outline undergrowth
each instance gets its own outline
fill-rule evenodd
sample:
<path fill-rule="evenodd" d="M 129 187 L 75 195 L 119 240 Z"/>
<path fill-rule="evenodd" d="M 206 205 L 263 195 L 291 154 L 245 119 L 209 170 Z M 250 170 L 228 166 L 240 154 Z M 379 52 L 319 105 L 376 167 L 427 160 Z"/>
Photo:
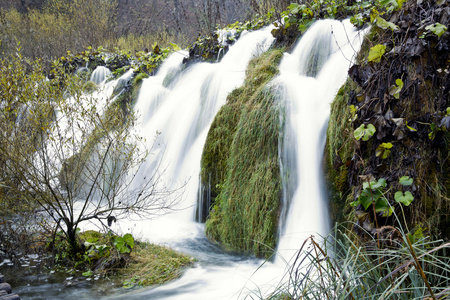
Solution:
<path fill-rule="evenodd" d="M 389 233 L 386 239 L 378 239 L 375 235 L 365 232 L 370 238 L 367 242 L 362 244 L 356 241 L 354 234 L 345 229 L 341 230 L 337 225 L 334 232 L 319 242 L 312 237 L 306 240 L 297 253 L 294 261 L 286 266 L 284 277 L 271 295 L 263 295 L 257 291 L 247 296 L 246 299 L 281 299 L 285 300 L 298 299 L 424 299 L 448 299 L 450 295 L 449 283 L 450 269 L 450 259 L 448 253 L 450 249 L 450 243 L 445 243 L 441 240 L 431 240 L 420 235 L 410 236 L 400 228 L 389 226 L 379 229 Z"/>

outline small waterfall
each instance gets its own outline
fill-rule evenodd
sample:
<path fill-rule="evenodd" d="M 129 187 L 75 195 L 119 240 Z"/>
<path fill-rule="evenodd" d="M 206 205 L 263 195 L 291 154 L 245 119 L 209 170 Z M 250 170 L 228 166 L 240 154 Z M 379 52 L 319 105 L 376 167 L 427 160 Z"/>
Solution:
<path fill-rule="evenodd" d="M 90 80 L 91 81 L 98 85 L 103 84 L 112 73 L 111 72 L 109 69 L 103 66 L 99 66 L 95 68 L 91 75 Z"/>
<path fill-rule="evenodd" d="M 139 115 L 139 130 L 149 143 L 153 143 L 152 159 L 148 161 L 141 169 L 141 176 L 151 173 L 155 166 L 159 165 L 165 172 L 164 177 L 168 186 L 176 187 L 188 180 L 185 186 L 185 196 L 182 202 L 175 208 L 181 210 L 175 215 L 164 217 L 165 221 L 171 220 L 171 230 L 179 224 L 184 228 L 183 222 L 192 222 L 198 193 L 201 154 L 209 127 L 216 113 L 225 102 L 228 93 L 243 83 L 247 66 L 250 59 L 267 50 L 271 45 L 274 39 L 271 34 L 272 26 L 261 30 L 244 34 L 229 50 L 220 63 L 198 63 L 182 71 L 182 61 L 187 52 L 178 52 L 169 57 L 157 74 L 144 80 L 135 108 Z"/>
<path fill-rule="evenodd" d="M 283 194 L 284 210 L 281 215 L 285 217 L 280 219 L 280 238 L 276 261 L 284 260 L 289 261 L 300 247 L 305 239 L 312 235 L 318 238 L 327 234 L 329 230 L 329 219 L 326 199 L 321 172 L 321 162 L 325 141 L 327 124 L 330 110 L 329 106 L 340 86 L 346 81 L 347 71 L 362 42 L 361 34 L 347 21 L 323 20 L 315 23 L 302 38 L 292 54 L 286 54 L 280 65 L 280 76 L 275 79 L 273 84 L 277 85 L 280 91 L 280 99 L 285 102 L 286 114 L 284 133 L 280 155 L 280 160 L 284 177 L 284 189 Z"/>

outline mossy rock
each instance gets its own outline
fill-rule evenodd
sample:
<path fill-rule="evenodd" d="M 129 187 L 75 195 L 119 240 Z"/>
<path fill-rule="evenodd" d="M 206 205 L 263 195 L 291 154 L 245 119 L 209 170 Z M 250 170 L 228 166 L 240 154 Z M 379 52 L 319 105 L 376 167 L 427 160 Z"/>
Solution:
<path fill-rule="evenodd" d="M 278 145 L 280 130 L 280 108 L 272 88 L 265 86 L 278 72 L 277 67 L 281 59 L 283 50 L 271 50 L 250 62 L 244 85 L 231 93 L 227 99 L 227 104 L 222 107 L 212 124 L 203 150 L 201 178 L 204 185 L 211 179 L 211 195 L 214 201 L 208 210 L 212 209 L 206 224 L 207 235 L 211 240 L 221 243 L 227 250 L 255 255 L 261 257 L 270 257 L 276 245 L 276 235 L 280 205 L 281 185 L 278 157 Z"/>
<path fill-rule="evenodd" d="M 447 62 L 442 56 L 448 57 L 450 43 L 448 39 L 437 40 L 432 34 L 422 38 L 416 28 L 402 27 L 405 21 L 412 22 L 414 17 L 428 15 L 427 24 L 438 22 L 440 17 L 440 10 L 431 2 L 419 4 L 410 1 L 396 16 L 399 29 L 395 31 L 381 29 L 375 26 L 366 37 L 358 57 L 358 63 L 349 70 L 350 78 L 338 94 L 332 106 L 329 124 L 324 164 L 328 181 L 332 191 L 330 201 L 332 216 L 336 221 L 347 220 L 351 224 L 363 225 L 356 217 L 355 211 L 365 211 L 361 206 L 351 207 L 350 203 L 357 200 L 367 177 L 387 179 L 387 187 L 383 195 L 394 208 L 394 212 L 398 217 L 385 218 L 380 213 L 374 214 L 371 205 L 365 212 L 369 218 L 364 220 L 376 226 L 392 225 L 406 229 L 414 228 L 418 224 L 424 224 L 429 230 L 429 234 L 442 238 L 450 238 L 448 229 L 450 210 L 450 202 L 448 196 L 448 159 L 450 155 L 447 129 L 439 127 L 445 114 L 445 109 L 450 106 L 449 97 L 450 87 L 449 74 L 438 70 L 445 70 Z M 377 131 L 368 141 L 356 140 L 352 134 L 362 124 L 373 124 Z M 369 49 L 376 44 L 386 45 L 387 49 L 380 62 L 367 62 Z M 410 191 L 414 197 L 414 201 L 407 207 L 397 203 L 394 196 L 397 191 Z M 392 148 L 386 157 L 377 156 L 377 149 L 383 143 L 392 143 Z M 399 78 L 404 85 L 396 98 L 390 91 Z M 399 179 L 403 176 L 413 177 L 413 185 L 405 187 L 399 184 Z M 420 47 L 424 42 L 430 46 L 426 50 Z M 419 51 L 427 51 L 426 55 L 417 55 Z M 412 37 L 405 44 L 405 36 Z M 348 212 L 346 216 L 341 212 Z"/>

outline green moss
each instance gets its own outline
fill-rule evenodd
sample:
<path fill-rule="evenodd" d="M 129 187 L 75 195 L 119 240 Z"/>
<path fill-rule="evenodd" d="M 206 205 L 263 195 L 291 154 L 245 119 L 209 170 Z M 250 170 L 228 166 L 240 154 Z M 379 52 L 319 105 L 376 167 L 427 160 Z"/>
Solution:
<path fill-rule="evenodd" d="M 344 221 L 344 208 L 346 205 L 346 200 L 351 192 L 350 186 L 348 182 L 348 165 L 350 164 L 354 151 L 352 144 L 353 135 L 352 125 L 349 120 L 352 116 L 348 103 L 350 91 L 357 86 L 350 78 L 341 88 L 331 106 L 331 112 L 327 132 L 327 136 L 324 157 L 325 176 L 330 190 L 330 200 L 329 198 L 331 220 L 336 221 Z"/>
<path fill-rule="evenodd" d="M 133 82 L 133 86 L 136 86 L 141 84 L 143 79 L 147 78 L 150 76 L 146 73 L 144 73 L 142 72 L 138 74 L 134 77 Z"/>
<path fill-rule="evenodd" d="M 212 196 L 217 196 L 214 201 L 212 211 L 206 223 L 207 236 L 212 240 L 222 243 L 229 250 L 252 254 L 262 257 L 269 257 L 275 247 L 281 189 L 278 159 L 278 144 L 280 129 L 280 110 L 275 98 L 275 93 L 265 85 L 278 73 L 277 67 L 282 56 L 283 51 L 279 49 L 269 51 L 250 62 L 244 86 L 235 90 L 229 95 L 226 105 L 221 108 L 214 121 L 208 134 L 202 157 L 202 182 L 206 183 L 211 177 Z"/>
<path fill-rule="evenodd" d="M 91 93 L 95 91 L 98 87 L 95 83 L 91 81 L 87 81 L 83 86 L 82 88 L 84 92 L 89 93 Z"/>

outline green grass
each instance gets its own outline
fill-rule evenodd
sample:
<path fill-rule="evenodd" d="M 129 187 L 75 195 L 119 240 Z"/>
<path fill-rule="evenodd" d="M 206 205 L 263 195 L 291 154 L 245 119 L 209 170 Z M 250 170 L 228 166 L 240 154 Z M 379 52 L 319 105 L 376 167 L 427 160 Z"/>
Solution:
<path fill-rule="evenodd" d="M 136 285 L 142 286 L 159 285 L 178 278 L 182 275 L 184 269 L 193 264 L 194 259 L 190 257 L 175 251 L 167 247 L 149 243 L 139 242 L 131 254 L 131 258 L 126 266 L 117 270 L 117 278 L 122 282 L 125 287 L 130 287 Z"/>
<path fill-rule="evenodd" d="M 415 240 L 403 232 L 400 228 L 388 227 L 384 228 L 380 239 L 373 238 L 363 244 L 355 241 L 355 235 L 347 231 L 341 231 L 336 228 L 334 233 L 325 238 L 322 244 L 311 238 L 306 241 L 298 252 L 298 256 L 294 263 L 286 266 L 285 277 L 270 296 L 264 296 L 256 292 L 246 298 L 254 299 L 368 299 L 448 299 L 450 295 L 450 258 L 448 254 L 450 243 L 439 240 L 434 241 L 421 237 Z M 413 239 L 412 244 L 407 239 Z"/>

